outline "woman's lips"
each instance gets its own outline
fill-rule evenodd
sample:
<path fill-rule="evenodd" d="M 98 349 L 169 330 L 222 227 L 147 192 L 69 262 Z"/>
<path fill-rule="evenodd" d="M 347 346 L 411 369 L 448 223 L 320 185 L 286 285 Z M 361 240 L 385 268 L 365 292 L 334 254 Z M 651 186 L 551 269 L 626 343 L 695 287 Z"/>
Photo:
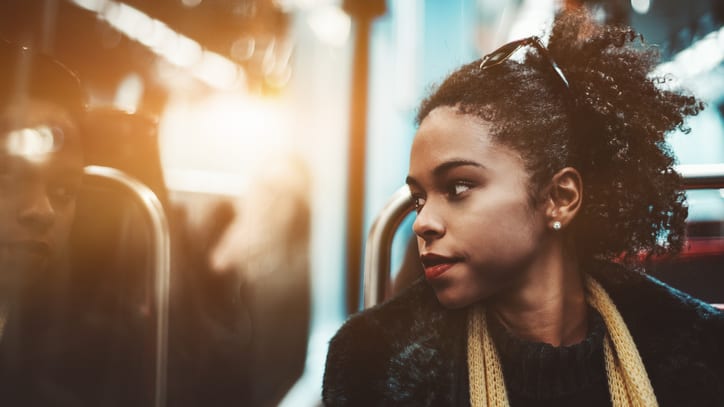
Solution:
<path fill-rule="evenodd" d="M 51 250 L 49 245 L 41 241 L 28 240 L 24 241 L 15 241 L 7 243 L 7 247 L 12 250 L 23 252 L 30 253 L 40 256 L 49 256 Z"/>
<path fill-rule="evenodd" d="M 7 262 L 8 260 L 17 265 L 32 266 L 39 266 L 44 264 L 49 260 L 52 251 L 50 245 L 42 241 L 28 240 L 23 241 L 17 241 L 7 242 L 0 244 L 0 252 Z"/>
<path fill-rule="evenodd" d="M 434 266 L 425 268 L 425 275 L 428 280 L 434 279 L 441 275 L 451 268 L 455 263 L 445 263 Z"/>
<path fill-rule="evenodd" d="M 460 261 L 462 259 L 433 254 L 425 254 L 420 257 L 425 271 L 425 275 L 428 280 L 434 279 L 443 274 Z"/>

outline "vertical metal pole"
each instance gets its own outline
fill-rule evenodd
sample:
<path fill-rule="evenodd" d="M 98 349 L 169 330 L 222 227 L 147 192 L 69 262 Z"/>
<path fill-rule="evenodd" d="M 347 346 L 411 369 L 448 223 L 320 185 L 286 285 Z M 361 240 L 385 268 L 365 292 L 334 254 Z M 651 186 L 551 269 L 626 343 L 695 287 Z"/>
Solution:
<path fill-rule="evenodd" d="M 347 289 L 347 312 L 351 313 L 359 309 L 359 301 L 363 236 L 364 194 L 366 150 L 367 114 L 369 64 L 369 49 L 371 25 L 374 19 L 385 12 L 385 0 L 345 0 L 344 9 L 352 16 L 355 27 L 350 113 L 350 136 L 348 154 L 347 213 L 346 250 Z"/>

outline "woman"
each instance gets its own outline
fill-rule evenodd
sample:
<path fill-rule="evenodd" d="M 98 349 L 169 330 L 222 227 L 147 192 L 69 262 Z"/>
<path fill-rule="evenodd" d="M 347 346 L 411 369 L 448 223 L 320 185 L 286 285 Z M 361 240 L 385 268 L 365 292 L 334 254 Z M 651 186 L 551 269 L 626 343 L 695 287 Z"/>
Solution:
<path fill-rule="evenodd" d="M 701 109 L 701 103 L 692 97 L 661 89 L 648 75 L 656 60 L 653 50 L 630 46 L 637 36 L 629 29 L 597 26 L 583 11 L 559 17 L 553 28 L 547 48 L 535 37 L 507 44 L 480 60 L 457 69 L 423 102 L 418 115 L 419 128 L 412 146 L 408 183 L 418 211 L 414 227 L 426 276 L 389 302 L 350 318 L 330 343 L 323 389 L 324 402 L 329 405 L 386 405 L 581 406 L 724 405 L 724 355 L 717 344 L 724 336 L 724 316 L 717 310 L 628 267 L 641 255 L 676 253 L 683 245 L 686 209 L 678 175 L 671 169 L 674 161 L 663 137 Z M 523 63 L 509 59 L 516 51 L 525 52 Z"/>
<path fill-rule="evenodd" d="M 0 58 L 3 62 L 0 68 L 0 392 L 2 405 L 53 405 L 54 400 L 77 400 L 79 396 L 66 385 L 67 379 L 77 376 L 75 368 L 82 364 L 82 353 L 63 359 L 63 374 L 56 374 L 56 367 L 67 338 L 61 322 L 64 311 L 61 300 L 67 277 L 67 244 L 76 212 L 76 193 L 80 187 L 83 170 L 83 138 L 80 123 L 85 107 L 85 97 L 77 76 L 66 67 L 50 57 L 0 39 Z"/>

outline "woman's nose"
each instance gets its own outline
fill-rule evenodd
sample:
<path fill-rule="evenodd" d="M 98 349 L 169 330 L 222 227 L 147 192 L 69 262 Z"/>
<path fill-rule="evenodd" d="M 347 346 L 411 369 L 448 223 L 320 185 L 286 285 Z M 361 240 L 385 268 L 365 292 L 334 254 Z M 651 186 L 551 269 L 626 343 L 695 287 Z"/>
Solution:
<path fill-rule="evenodd" d="M 19 212 L 19 221 L 25 227 L 30 229 L 35 233 L 43 233 L 49 230 L 55 221 L 55 211 L 48 195 L 43 188 L 32 188 L 32 190 L 28 190 L 28 194 L 23 202 Z"/>
<path fill-rule="evenodd" d="M 445 231 L 444 223 L 440 216 L 436 214 L 433 207 L 431 207 L 429 201 L 418 213 L 413 225 L 413 232 L 421 238 L 427 241 L 442 237 L 444 235 Z"/>

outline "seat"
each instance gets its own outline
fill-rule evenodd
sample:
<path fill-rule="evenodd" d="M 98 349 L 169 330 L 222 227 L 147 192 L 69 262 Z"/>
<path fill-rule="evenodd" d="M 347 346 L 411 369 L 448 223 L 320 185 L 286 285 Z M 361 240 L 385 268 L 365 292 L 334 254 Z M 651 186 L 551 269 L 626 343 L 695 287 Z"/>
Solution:
<path fill-rule="evenodd" d="M 170 237 L 167 220 L 160 201 L 147 186 L 117 169 L 98 166 L 87 166 L 84 170 L 84 183 L 78 198 L 76 219 L 70 241 L 71 263 L 68 288 L 68 312 L 69 355 L 74 362 L 80 354 L 78 386 L 89 394 L 83 397 L 102 405 L 119 405 L 109 398 L 128 397 L 127 401 L 139 405 L 165 406 L 166 392 L 168 322 L 170 271 Z M 85 383 L 100 383 L 99 388 L 92 388 Z"/>
<path fill-rule="evenodd" d="M 72 264 L 69 285 L 69 315 L 73 317 L 73 329 L 86 329 L 95 342 L 91 345 L 104 350 L 108 355 L 96 355 L 93 363 L 107 379 L 97 379 L 104 387 L 96 390 L 95 402 L 104 402 L 110 395 L 127 393 L 135 396 L 127 401 L 136 405 L 166 405 L 166 390 L 171 272 L 171 236 L 167 215 L 168 201 L 161 170 L 156 133 L 156 123 L 152 117 L 108 108 L 95 108 L 86 114 L 83 124 L 83 147 L 86 164 L 83 186 L 77 198 L 76 216 L 71 236 L 70 248 Z M 136 385 L 136 389 L 121 388 L 123 383 Z"/>

